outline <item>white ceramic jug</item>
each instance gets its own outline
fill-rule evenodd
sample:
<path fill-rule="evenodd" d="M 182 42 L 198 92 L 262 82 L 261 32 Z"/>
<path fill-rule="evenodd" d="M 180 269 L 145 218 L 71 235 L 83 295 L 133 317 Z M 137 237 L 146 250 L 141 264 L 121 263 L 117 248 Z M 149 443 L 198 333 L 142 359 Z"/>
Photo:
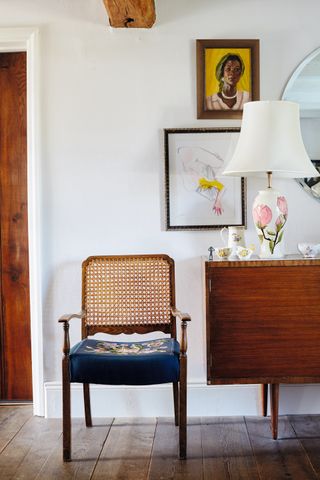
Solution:
<path fill-rule="evenodd" d="M 243 226 L 228 226 L 230 227 L 225 227 L 221 229 L 220 233 L 223 244 L 228 246 L 228 247 L 232 248 L 232 255 L 236 255 L 237 251 L 237 247 L 240 246 L 245 247 L 245 237 L 244 233 L 245 229 Z"/>

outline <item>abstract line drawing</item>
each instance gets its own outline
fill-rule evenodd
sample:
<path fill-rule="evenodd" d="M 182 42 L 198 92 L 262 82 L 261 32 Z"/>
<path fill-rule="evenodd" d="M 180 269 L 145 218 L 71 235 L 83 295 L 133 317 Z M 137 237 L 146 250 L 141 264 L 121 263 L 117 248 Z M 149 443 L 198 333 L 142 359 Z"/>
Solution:
<path fill-rule="evenodd" d="M 183 178 L 183 182 L 187 190 L 192 189 L 213 203 L 212 210 L 215 215 L 220 215 L 223 213 L 222 198 L 225 187 L 223 183 L 217 180 L 217 169 L 221 169 L 224 163 L 223 159 L 218 154 L 201 147 L 179 147 L 177 150 L 177 155 L 181 162 L 182 168 L 184 173 Z M 208 155 L 211 161 L 210 164 L 201 159 Z"/>

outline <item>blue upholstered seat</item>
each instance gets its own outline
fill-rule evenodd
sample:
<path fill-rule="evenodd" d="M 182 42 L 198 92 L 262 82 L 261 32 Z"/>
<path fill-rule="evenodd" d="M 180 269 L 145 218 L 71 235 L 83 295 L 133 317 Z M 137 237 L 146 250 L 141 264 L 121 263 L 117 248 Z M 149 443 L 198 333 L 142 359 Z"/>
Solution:
<path fill-rule="evenodd" d="M 164 338 L 141 342 L 114 342 L 85 338 L 70 350 L 70 368 L 71 382 L 119 385 L 141 385 L 174 382 L 179 381 L 179 343 L 171 338 Z"/>

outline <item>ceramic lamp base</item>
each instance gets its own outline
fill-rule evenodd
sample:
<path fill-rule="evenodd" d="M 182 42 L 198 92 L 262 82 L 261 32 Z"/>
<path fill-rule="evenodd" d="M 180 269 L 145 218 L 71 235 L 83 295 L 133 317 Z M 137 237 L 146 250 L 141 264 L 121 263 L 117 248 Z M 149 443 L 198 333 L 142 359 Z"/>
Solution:
<path fill-rule="evenodd" d="M 288 217 L 288 211 L 287 202 L 284 196 L 277 191 L 270 187 L 265 190 L 260 191 L 254 201 L 252 210 L 254 223 L 260 242 L 260 258 L 280 258 L 284 256 L 283 247 L 283 237 L 285 225 Z"/>

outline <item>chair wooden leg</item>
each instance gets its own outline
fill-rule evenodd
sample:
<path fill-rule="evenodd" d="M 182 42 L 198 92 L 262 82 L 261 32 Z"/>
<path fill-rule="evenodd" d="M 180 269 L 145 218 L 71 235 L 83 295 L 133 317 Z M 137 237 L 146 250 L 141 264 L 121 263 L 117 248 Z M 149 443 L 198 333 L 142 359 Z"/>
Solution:
<path fill-rule="evenodd" d="M 187 355 L 180 355 L 180 374 L 179 397 L 179 456 L 182 460 L 186 458 L 187 442 Z"/>
<path fill-rule="evenodd" d="M 174 411 L 175 425 L 178 426 L 179 424 L 179 383 L 177 382 L 173 382 L 173 389 L 174 407 Z"/>
<path fill-rule="evenodd" d="M 63 365 L 63 462 L 71 461 L 71 414 L 70 391 L 70 387 L 69 364 L 69 359 L 67 355 L 62 361 Z"/>
<path fill-rule="evenodd" d="M 83 385 L 84 409 L 85 411 L 85 418 L 86 426 L 88 427 L 92 427 L 91 407 L 90 398 L 90 388 L 89 384 L 85 383 Z"/>
<path fill-rule="evenodd" d="M 273 439 L 277 439 L 278 433 L 278 418 L 279 396 L 279 384 L 271 384 L 271 419 L 272 435 Z"/>
<path fill-rule="evenodd" d="M 262 414 L 265 418 L 267 416 L 268 404 L 268 384 L 261 384 L 261 398 Z"/>

